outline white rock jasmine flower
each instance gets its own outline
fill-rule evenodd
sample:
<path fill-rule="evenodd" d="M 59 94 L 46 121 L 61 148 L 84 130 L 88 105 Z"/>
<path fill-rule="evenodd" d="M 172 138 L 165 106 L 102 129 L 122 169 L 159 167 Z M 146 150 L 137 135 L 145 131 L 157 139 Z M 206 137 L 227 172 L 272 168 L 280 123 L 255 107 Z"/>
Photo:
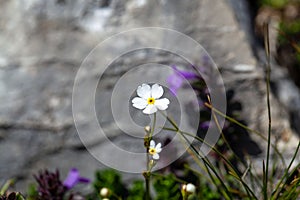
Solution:
<path fill-rule="evenodd" d="M 161 147 L 161 143 L 159 143 L 156 145 L 155 146 L 155 141 L 153 140 L 150 141 L 149 153 L 152 157 L 153 159 L 158 160 L 159 158 L 159 153 L 160 153 L 162 149 Z"/>
<path fill-rule="evenodd" d="M 143 110 L 144 115 L 145 114 L 152 114 L 156 112 L 158 111 L 156 110 L 165 110 L 168 108 L 168 104 L 170 103 L 169 99 L 166 98 L 158 99 L 161 98 L 164 92 L 163 87 L 157 84 L 152 85 L 152 87 L 149 87 L 151 86 L 147 84 L 143 84 L 137 88 L 137 95 L 139 96 L 132 99 L 133 107 Z"/>

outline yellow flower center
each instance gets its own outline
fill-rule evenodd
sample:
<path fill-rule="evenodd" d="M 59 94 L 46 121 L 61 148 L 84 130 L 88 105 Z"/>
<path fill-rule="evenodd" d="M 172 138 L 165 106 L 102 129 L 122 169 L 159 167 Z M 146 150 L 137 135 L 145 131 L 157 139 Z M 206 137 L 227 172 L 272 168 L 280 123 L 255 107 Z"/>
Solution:
<path fill-rule="evenodd" d="M 155 103 L 155 99 L 151 97 L 152 98 L 148 98 L 147 103 L 150 104 L 154 104 Z"/>
<path fill-rule="evenodd" d="M 156 149 L 154 148 L 150 148 L 149 151 L 150 154 L 152 155 L 156 154 Z"/>

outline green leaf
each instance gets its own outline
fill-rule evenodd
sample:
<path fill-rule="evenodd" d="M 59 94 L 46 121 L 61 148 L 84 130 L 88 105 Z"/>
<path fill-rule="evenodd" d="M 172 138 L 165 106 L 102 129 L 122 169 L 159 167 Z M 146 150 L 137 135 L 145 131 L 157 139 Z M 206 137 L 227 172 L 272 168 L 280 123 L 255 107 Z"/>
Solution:
<path fill-rule="evenodd" d="M 122 182 L 120 174 L 114 170 L 110 169 L 106 169 L 106 170 L 96 172 L 96 178 L 93 185 L 94 187 L 95 193 L 99 198 L 99 191 L 104 187 L 108 188 L 110 190 L 116 195 L 123 198 L 124 199 L 128 194 L 128 192 L 125 186 Z M 111 196 L 110 198 L 111 200 L 116 199 L 118 198 Z"/>
<path fill-rule="evenodd" d="M 129 191 L 129 195 L 127 199 L 128 200 L 143 200 L 144 198 L 145 191 L 144 186 L 145 188 L 144 183 L 144 181 L 140 180 L 138 180 L 134 182 L 131 187 Z"/>
<path fill-rule="evenodd" d="M 173 174 L 169 174 L 169 175 L 162 177 L 155 177 L 153 187 L 154 185 L 155 190 L 157 193 L 156 200 L 166 200 L 164 199 L 173 200 L 177 200 L 181 198 L 180 185 L 177 183 L 176 178 Z"/>

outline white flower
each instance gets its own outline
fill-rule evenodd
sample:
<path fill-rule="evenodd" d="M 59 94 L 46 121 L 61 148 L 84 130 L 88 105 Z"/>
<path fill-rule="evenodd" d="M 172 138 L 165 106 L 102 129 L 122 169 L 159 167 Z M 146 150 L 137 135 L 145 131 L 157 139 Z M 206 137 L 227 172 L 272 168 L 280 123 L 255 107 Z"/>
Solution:
<path fill-rule="evenodd" d="M 159 153 L 160 153 L 162 149 L 161 147 L 161 143 L 158 143 L 156 146 L 154 140 L 151 140 L 150 142 L 149 153 L 152 157 L 153 159 L 158 160 L 159 158 Z"/>
<path fill-rule="evenodd" d="M 196 189 L 195 185 L 191 184 L 193 183 L 188 183 L 186 186 L 186 192 L 188 193 L 192 193 L 190 194 L 195 193 Z"/>
<path fill-rule="evenodd" d="M 103 197 L 107 197 L 109 194 L 109 189 L 107 188 L 102 188 L 100 191 L 100 195 Z"/>
<path fill-rule="evenodd" d="M 168 108 L 168 104 L 170 103 L 169 99 L 165 98 L 159 99 L 163 94 L 164 92 L 162 87 L 157 84 L 153 84 L 151 88 L 148 84 L 142 84 L 142 85 L 138 87 L 137 92 L 138 97 L 133 98 L 132 102 L 134 107 L 139 109 L 143 109 L 143 113 L 146 114 L 152 114 L 156 112 L 158 111 L 156 110 L 165 110 Z"/>
<path fill-rule="evenodd" d="M 188 195 L 191 194 L 195 193 L 196 192 L 196 188 L 195 185 L 191 184 L 193 183 L 190 183 L 182 185 L 182 191 L 183 193 Z"/>

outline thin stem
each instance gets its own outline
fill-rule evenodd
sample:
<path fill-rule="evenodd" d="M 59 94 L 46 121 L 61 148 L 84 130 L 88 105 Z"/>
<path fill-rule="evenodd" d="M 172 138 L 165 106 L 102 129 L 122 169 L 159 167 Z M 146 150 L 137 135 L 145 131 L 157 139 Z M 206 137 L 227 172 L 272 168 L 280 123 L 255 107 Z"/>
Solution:
<path fill-rule="evenodd" d="M 225 191 L 223 194 L 227 196 L 227 198 L 232 199 L 231 193 L 229 191 L 227 187 L 216 170 L 215 169 L 209 160 L 202 155 L 201 155 L 199 151 L 198 152 L 192 144 L 191 146 L 191 144 L 184 134 L 182 134 L 182 132 L 178 127 L 175 121 L 168 116 L 162 112 L 160 112 L 174 127 L 176 131 L 185 141 L 188 145 L 188 147 L 192 150 L 194 154 L 198 155 L 203 162 L 206 168 L 207 168 L 207 172 L 208 172 L 212 179 L 213 180 L 214 180 L 210 173 L 210 169 L 217 178 L 220 182 Z"/>
<path fill-rule="evenodd" d="M 267 141 L 269 140 L 265 137 L 259 132 L 250 128 L 247 126 L 239 122 L 233 118 L 228 116 L 217 109 L 208 103 L 207 102 L 203 104 L 212 110 L 219 115 L 223 117 L 229 121 L 245 129 L 246 130 L 255 134 L 262 138 L 263 140 Z M 284 159 L 282 155 L 279 151 L 277 147 L 273 144 L 270 145 L 274 148 L 274 149 L 277 154 L 280 158 L 283 165 L 286 166 L 285 160 Z"/>
<path fill-rule="evenodd" d="M 155 129 L 156 121 L 156 113 L 154 113 L 154 117 L 151 130 L 150 129 L 150 134 L 148 131 L 146 135 L 147 139 L 146 155 L 147 163 L 147 171 L 143 173 L 144 179 L 145 177 L 146 191 L 145 198 L 146 200 L 150 200 L 151 199 L 150 192 L 150 181 L 151 171 L 152 167 L 150 165 L 149 148 L 149 143 L 152 139 L 153 134 Z"/>
<path fill-rule="evenodd" d="M 179 178 L 175 176 L 173 177 L 172 178 L 179 183 L 184 184 L 188 183 L 186 181 Z M 164 175 L 157 173 L 151 173 L 151 176 L 162 177 L 166 177 Z"/>
<path fill-rule="evenodd" d="M 242 163 L 244 164 L 244 163 L 235 153 L 229 144 L 225 137 L 223 133 L 222 128 L 221 128 L 215 113 L 212 110 L 212 113 L 213 117 L 218 129 L 221 134 L 224 141 L 226 145 L 231 151 L 236 159 Z M 238 180 L 241 182 L 245 189 L 248 196 L 250 197 L 250 193 L 253 195 L 251 196 L 255 196 L 253 192 L 243 180 L 243 176 L 238 175 Z M 237 174 L 238 174 L 238 172 L 232 164 L 228 161 L 227 163 L 229 164 L 231 169 Z M 226 159 L 222 158 L 226 161 L 228 160 Z M 209 100 L 210 103 L 210 98 L 208 98 Z M 250 174 L 252 175 L 251 171 Z"/>
<path fill-rule="evenodd" d="M 279 190 L 279 188 L 281 185 L 283 181 L 287 176 L 292 165 L 298 153 L 300 146 L 300 141 L 299 141 L 295 152 L 291 161 L 290 161 L 289 165 L 286 169 L 284 174 L 279 183 L 278 183 L 274 192 L 275 192 L 273 196 L 272 195 L 272 199 L 277 199 L 277 197 L 279 193 L 282 190 Z"/>
<path fill-rule="evenodd" d="M 212 181 L 214 180 L 210 179 L 202 174 L 198 171 L 197 170 L 190 167 L 189 165 L 185 164 L 184 167 L 185 168 L 188 170 L 189 170 L 194 173 L 198 175 L 199 176 L 201 176 L 201 178 L 205 178 L 210 184 L 214 184 L 217 185 Z"/>
<path fill-rule="evenodd" d="M 211 163 L 202 153 L 202 152 L 200 153 L 201 149 L 200 151 L 197 151 L 195 148 L 189 141 L 184 134 L 183 135 L 181 131 L 178 131 L 179 135 L 183 138 L 193 152 L 195 154 L 199 156 L 204 163 L 206 168 L 207 168 L 207 172 L 208 172 L 211 178 L 212 178 L 210 171 L 210 169 L 217 178 L 220 182 L 220 183 L 225 190 L 225 193 L 223 193 L 227 198 L 232 199 L 231 193 L 229 191 L 227 187 L 218 173 L 214 167 Z"/>
<path fill-rule="evenodd" d="M 9 180 L 5 182 L 5 183 L 0 190 L 0 194 L 1 196 L 5 194 L 5 193 L 9 188 L 10 187 L 14 184 L 15 180 L 13 179 L 9 179 Z"/>
<path fill-rule="evenodd" d="M 208 163 L 211 165 L 208 165 L 211 170 L 213 171 L 216 176 L 220 181 L 225 188 L 225 190 L 229 192 L 222 180 L 219 176 L 210 162 L 201 156 L 198 151 L 194 149 L 193 145 L 191 145 L 187 138 L 182 134 L 185 134 L 194 137 L 194 138 L 199 140 L 207 145 L 215 151 L 218 155 L 222 157 L 225 162 L 229 165 L 236 174 L 238 173 L 234 167 L 232 165 L 217 149 L 206 142 L 201 138 L 192 134 L 182 131 L 179 129 L 175 122 L 166 115 L 164 115 L 170 123 L 174 126 L 175 130 L 173 129 L 173 131 L 175 131 L 180 134 L 194 151 L 195 154 L 199 155 L 204 162 L 204 163 Z M 242 179 L 242 178 L 238 176 L 238 180 L 240 181 L 243 186 L 245 190 L 249 195 L 249 197 L 251 192 L 252 198 L 253 196 L 256 200 L 257 198 L 253 192 Z M 172 130 L 172 129 L 169 128 L 168 130 Z"/>
<path fill-rule="evenodd" d="M 150 178 L 147 174 L 145 177 L 146 187 L 146 194 L 145 198 L 146 200 L 150 200 L 151 199 L 150 196 Z"/>
<path fill-rule="evenodd" d="M 217 149 L 206 142 L 201 138 L 197 136 L 192 136 L 194 135 L 186 132 L 180 131 L 179 131 L 180 133 L 185 134 L 189 136 L 191 136 L 200 141 L 206 144 L 207 145 L 223 159 L 227 165 L 229 167 L 233 170 L 235 174 L 239 174 L 238 173 L 230 161 L 228 161 L 222 153 L 217 150 Z M 238 176 L 238 180 L 241 182 L 245 189 L 248 194 L 249 191 L 256 200 L 257 198 L 253 192 L 247 185 L 243 180 L 242 177 Z M 250 194 L 249 195 L 250 197 Z"/>
<path fill-rule="evenodd" d="M 187 194 L 183 194 L 183 198 L 181 199 L 185 200 L 188 200 L 188 195 Z"/>
<path fill-rule="evenodd" d="M 270 74 L 271 68 L 270 57 L 270 53 L 269 34 L 268 23 L 265 23 L 264 25 L 265 41 L 264 39 L 267 60 L 266 79 L 267 98 L 268 117 L 268 139 L 267 154 L 266 163 L 265 182 L 264 198 L 267 200 L 268 198 L 268 178 L 269 172 L 268 174 L 269 168 L 270 151 L 271 137 L 271 115 L 270 96 Z"/>
<path fill-rule="evenodd" d="M 149 139 L 151 140 L 155 129 L 156 121 L 156 113 L 154 113 L 153 124 L 150 132 Z"/>
<path fill-rule="evenodd" d="M 122 200 L 122 198 L 116 194 L 114 193 L 112 193 L 112 197 L 113 196 L 119 200 Z"/>

